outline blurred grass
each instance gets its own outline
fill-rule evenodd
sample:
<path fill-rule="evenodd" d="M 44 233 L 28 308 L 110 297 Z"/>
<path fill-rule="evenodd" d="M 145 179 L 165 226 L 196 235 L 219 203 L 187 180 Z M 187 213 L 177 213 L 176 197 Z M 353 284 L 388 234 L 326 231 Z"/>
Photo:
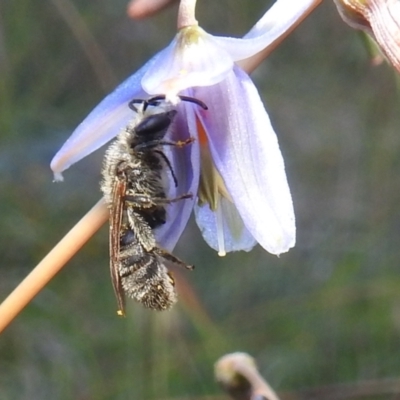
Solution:
<path fill-rule="evenodd" d="M 227 351 L 247 351 L 257 358 L 261 371 L 277 391 L 299 391 L 305 388 L 396 378 L 400 374 L 399 341 L 400 320 L 399 235 L 399 140 L 400 116 L 396 78 L 388 66 L 371 67 L 361 39 L 342 23 L 332 4 L 326 2 L 253 74 L 278 133 L 293 194 L 298 224 L 298 245 L 278 259 L 257 248 L 250 253 L 234 254 L 221 259 L 205 245 L 192 222 L 177 248 L 177 254 L 197 266 L 195 272 L 182 272 L 181 295 L 180 304 L 170 313 L 154 314 L 130 303 L 127 319 L 117 319 L 108 269 L 107 227 L 100 231 L 0 337 L 0 399 L 119 399 L 202 398 L 219 393 L 212 376 L 212 364 Z M 148 21 L 132 22 L 125 17 L 126 1 L 63 1 L 36 2 L 3 0 L 0 4 L 0 207 L 1 294 L 3 299 L 44 255 L 100 196 L 98 185 L 102 150 L 70 169 L 63 184 L 54 185 L 48 165 L 52 156 L 79 122 L 115 84 L 125 78 L 171 39 L 175 30 L 174 8 Z M 254 1 L 245 8 L 236 1 L 199 1 L 198 19 L 212 33 L 242 35 L 266 8 L 264 1 Z M 77 26 L 67 19 L 62 7 L 78 12 Z M 94 51 L 96 63 L 88 56 Z"/>

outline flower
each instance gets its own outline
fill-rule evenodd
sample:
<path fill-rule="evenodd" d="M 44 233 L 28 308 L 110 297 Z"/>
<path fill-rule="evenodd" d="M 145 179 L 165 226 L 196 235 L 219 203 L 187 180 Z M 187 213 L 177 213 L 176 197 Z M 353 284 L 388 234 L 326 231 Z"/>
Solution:
<path fill-rule="evenodd" d="M 168 99 L 177 104 L 178 113 L 173 125 L 172 134 L 184 139 L 190 136 L 197 138 L 193 145 L 168 153 L 179 183 L 178 189 L 171 186 L 168 195 L 172 198 L 186 192 L 198 194 L 197 203 L 187 200 L 170 204 L 167 223 L 156 232 L 157 241 L 168 250 L 173 248 L 185 227 L 194 206 L 196 220 L 207 243 L 222 255 L 229 251 L 250 250 L 257 242 L 269 252 L 277 255 L 287 251 L 295 245 L 295 222 L 292 201 L 285 173 L 283 160 L 273 128 L 256 88 L 246 72 L 239 68 L 235 63 L 259 52 L 271 44 L 288 30 L 307 10 L 315 2 L 310 0 L 278 0 L 243 39 L 212 36 L 200 28 L 192 15 L 189 24 L 181 21 L 178 33 L 170 45 L 119 86 L 98 105 L 78 127 L 52 160 L 51 165 L 56 180 L 62 179 L 61 173 L 70 166 L 112 139 L 133 118 L 127 104 L 132 98 L 145 98 L 153 94 L 165 94 Z M 191 103 L 179 102 L 178 93 L 200 99 L 209 107 L 208 112 Z M 187 16 L 187 12 L 181 12 L 188 0 L 181 2 L 180 13 Z"/>
<path fill-rule="evenodd" d="M 364 31 L 374 38 L 380 49 L 386 56 L 388 60 L 399 73 L 400 71 L 400 1 L 392 0 L 387 1 L 383 0 L 335 0 L 336 5 L 340 14 L 345 22 L 355 29 L 360 29 Z"/>

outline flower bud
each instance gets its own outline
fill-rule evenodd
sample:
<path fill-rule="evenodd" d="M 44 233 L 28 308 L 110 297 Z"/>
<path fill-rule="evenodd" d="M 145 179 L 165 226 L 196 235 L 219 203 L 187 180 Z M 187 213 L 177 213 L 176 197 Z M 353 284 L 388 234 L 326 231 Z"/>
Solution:
<path fill-rule="evenodd" d="M 400 71 L 400 2 L 397 0 L 334 0 L 342 17 L 349 25 L 356 29 L 361 29 L 367 31 L 375 39 L 382 51 L 387 57 L 390 62 L 399 73 Z"/>

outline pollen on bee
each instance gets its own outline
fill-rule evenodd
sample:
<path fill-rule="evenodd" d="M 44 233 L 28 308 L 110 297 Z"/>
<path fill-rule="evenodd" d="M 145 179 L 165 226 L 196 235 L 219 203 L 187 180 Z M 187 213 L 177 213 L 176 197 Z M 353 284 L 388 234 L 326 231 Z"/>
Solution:
<path fill-rule="evenodd" d="M 195 139 L 194 137 L 190 137 L 186 140 L 179 140 L 176 142 L 176 146 L 180 148 L 192 143 L 196 140 Z"/>
<path fill-rule="evenodd" d="M 123 317 L 125 316 L 125 314 L 122 310 L 118 309 L 120 310 L 117 310 L 117 315 Z"/>

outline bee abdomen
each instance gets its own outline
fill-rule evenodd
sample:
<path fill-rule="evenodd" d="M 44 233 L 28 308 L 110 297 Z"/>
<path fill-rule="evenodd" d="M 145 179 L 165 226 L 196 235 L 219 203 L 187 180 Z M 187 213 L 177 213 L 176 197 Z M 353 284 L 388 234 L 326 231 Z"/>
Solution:
<path fill-rule="evenodd" d="M 122 286 L 127 296 L 132 298 L 140 302 L 148 308 L 161 311 L 171 308 L 177 300 L 174 281 L 167 269 L 153 253 L 148 253 L 141 257 L 140 261 L 136 260 L 129 266 L 125 264 L 128 259 L 124 260 L 124 266 L 121 265 L 120 273 Z"/>

